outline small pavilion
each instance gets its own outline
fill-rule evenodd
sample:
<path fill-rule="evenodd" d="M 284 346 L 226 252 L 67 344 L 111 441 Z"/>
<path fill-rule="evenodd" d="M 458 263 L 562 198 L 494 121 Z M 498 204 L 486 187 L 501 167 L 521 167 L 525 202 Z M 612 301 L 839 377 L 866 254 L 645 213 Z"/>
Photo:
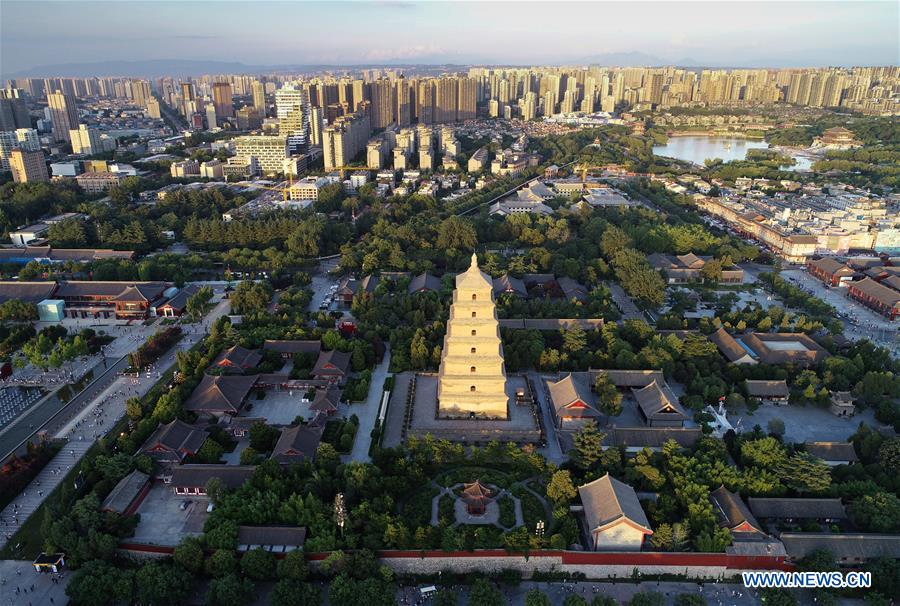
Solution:
<path fill-rule="evenodd" d="M 487 505 L 492 499 L 492 492 L 476 479 L 473 483 L 466 483 L 462 492 L 461 498 L 466 505 L 467 512 L 471 515 L 484 515 Z"/>

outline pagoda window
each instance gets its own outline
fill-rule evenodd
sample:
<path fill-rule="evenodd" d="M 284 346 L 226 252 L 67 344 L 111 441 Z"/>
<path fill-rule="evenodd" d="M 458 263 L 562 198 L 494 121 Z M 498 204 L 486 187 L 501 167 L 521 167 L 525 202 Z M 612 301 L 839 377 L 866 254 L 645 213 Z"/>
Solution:
<path fill-rule="evenodd" d="M 477 294 L 475 293 L 473 293 L 471 297 L 473 301 L 476 300 L 477 300 Z"/>
<path fill-rule="evenodd" d="M 473 366 L 469 368 L 471 373 L 475 373 L 476 372 L 476 368 L 477 367 Z"/>
<path fill-rule="evenodd" d="M 471 313 L 471 317 L 474 318 L 476 318 L 477 313 L 476 311 L 472 311 Z"/>
<path fill-rule="evenodd" d="M 470 392 L 474 392 L 476 391 L 476 387 L 477 386 L 473 385 L 471 386 L 470 387 Z"/>

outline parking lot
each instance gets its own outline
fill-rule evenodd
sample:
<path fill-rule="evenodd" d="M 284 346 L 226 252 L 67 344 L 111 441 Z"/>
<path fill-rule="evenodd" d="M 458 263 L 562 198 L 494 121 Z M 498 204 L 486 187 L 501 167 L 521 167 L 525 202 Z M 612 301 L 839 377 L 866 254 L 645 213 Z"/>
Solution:
<path fill-rule="evenodd" d="M 177 545 L 185 536 L 201 534 L 207 515 L 208 498 L 202 497 L 183 497 L 175 495 L 170 486 L 160 483 L 155 483 L 138 509 L 140 520 L 133 537 L 126 540 L 129 542 L 156 545 L 171 546 Z M 184 506 L 185 501 L 190 501 L 188 505 Z"/>

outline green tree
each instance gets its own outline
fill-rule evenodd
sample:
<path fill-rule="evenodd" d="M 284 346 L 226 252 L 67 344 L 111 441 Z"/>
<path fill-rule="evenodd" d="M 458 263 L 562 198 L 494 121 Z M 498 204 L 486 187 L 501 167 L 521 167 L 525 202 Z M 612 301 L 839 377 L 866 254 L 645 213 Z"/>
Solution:
<path fill-rule="evenodd" d="M 240 558 L 240 568 L 243 573 L 252 580 L 259 581 L 269 580 L 275 577 L 276 573 L 276 559 L 274 554 L 259 548 L 248 551 Z"/>
<path fill-rule="evenodd" d="M 629 602 L 629 606 L 663 606 L 665 603 L 665 599 L 661 594 L 653 592 L 640 592 L 635 594 Z"/>
<path fill-rule="evenodd" d="M 472 606 L 502 606 L 504 602 L 501 592 L 493 585 L 484 579 L 477 579 L 473 584 L 469 592 L 467 605 Z"/>
<path fill-rule="evenodd" d="M 202 570 L 204 561 L 204 552 L 199 540 L 195 537 L 185 537 L 175 548 L 173 555 L 174 562 L 186 570 L 193 573 L 198 573 Z"/>
<path fill-rule="evenodd" d="M 574 454 L 573 458 L 578 466 L 583 469 L 588 469 L 594 465 L 600 458 L 603 452 L 602 443 L 605 435 L 597 429 L 597 424 L 592 420 L 588 420 L 574 436 Z"/>
<path fill-rule="evenodd" d="M 166 606 L 183 603 L 193 587 L 194 577 L 188 570 L 162 562 L 150 562 L 143 565 L 134 572 L 138 600 L 142 605 L 151 606 Z"/>
<path fill-rule="evenodd" d="M 199 320 L 213 296 L 213 290 L 208 286 L 203 286 L 195 293 L 188 298 L 185 305 L 185 309 L 189 316 L 194 320 Z"/>
<path fill-rule="evenodd" d="M 210 439 L 207 439 L 198 451 L 196 456 L 197 460 L 203 463 L 212 464 L 219 462 L 224 450 L 220 444 L 214 440 Z"/>
<path fill-rule="evenodd" d="M 574 499 L 578 493 L 572 481 L 571 475 L 568 470 L 557 470 L 551 477 L 546 490 L 548 496 L 554 503 L 557 506 L 565 505 Z"/>
<path fill-rule="evenodd" d="M 321 602 L 321 594 L 318 588 L 314 585 L 291 579 L 280 579 L 275 586 L 271 598 L 273 606 L 318 606 Z"/>
<path fill-rule="evenodd" d="M 133 598 L 133 573 L 129 570 L 119 569 L 106 562 L 94 560 L 87 563 L 77 571 L 66 587 L 65 594 L 76 604 L 80 606 L 106 606 L 118 603 L 130 603 Z"/>
<path fill-rule="evenodd" d="M 549 597 L 543 592 L 537 589 L 529 590 L 525 595 L 525 606 L 550 606 L 551 604 Z"/>
<path fill-rule="evenodd" d="M 262 422 L 254 422 L 249 429 L 250 446 L 258 452 L 268 452 L 272 450 L 277 442 L 280 435 L 279 430 Z"/>
<path fill-rule="evenodd" d="M 894 477 L 900 472 L 900 438 L 892 438 L 883 442 L 878 452 L 878 458 L 884 471 Z"/>
<path fill-rule="evenodd" d="M 226 549 L 217 549 L 206 562 L 206 572 L 211 576 L 217 578 L 221 578 L 237 572 L 237 559 L 233 551 Z"/>
<path fill-rule="evenodd" d="M 50 226 L 47 236 L 52 247 L 57 248 L 83 248 L 87 245 L 88 239 L 82 221 L 75 219 L 66 219 Z"/>
<path fill-rule="evenodd" d="M 286 554 L 284 558 L 278 563 L 278 576 L 282 579 L 288 579 L 298 581 L 306 581 L 309 575 L 309 567 L 305 557 L 301 551 L 293 551 Z"/>
<path fill-rule="evenodd" d="M 779 465 L 776 470 L 782 483 L 790 488 L 799 492 L 815 493 L 825 491 L 831 485 L 831 474 L 830 469 L 824 461 L 806 453 L 796 453 Z"/>
<path fill-rule="evenodd" d="M 563 334 L 563 346 L 566 351 L 570 353 L 579 353 L 587 346 L 587 340 L 585 332 L 580 326 L 576 324 L 565 330 Z"/>
<path fill-rule="evenodd" d="M 586 599 L 580 595 L 574 594 L 568 594 L 563 602 L 563 606 L 588 606 L 588 603 Z"/>
<path fill-rule="evenodd" d="M 622 395 L 606 373 L 598 373 L 593 386 L 597 399 L 598 407 L 600 411 L 609 416 L 618 416 L 622 411 Z"/>
<path fill-rule="evenodd" d="M 206 599 L 207 606 L 242 606 L 251 602 L 254 594 L 254 587 L 252 582 L 248 579 L 241 579 L 235 574 L 229 574 L 221 578 L 215 578 L 210 581 Z"/>
<path fill-rule="evenodd" d="M 446 250 L 451 249 L 468 251 L 474 249 L 477 243 L 477 234 L 474 227 L 470 221 L 457 216 L 453 216 L 446 219 L 439 225 L 436 243 L 437 250 Z"/>
<path fill-rule="evenodd" d="M 785 425 L 783 420 L 779 418 L 771 418 L 767 424 L 767 428 L 769 433 L 780 437 L 784 435 L 785 431 Z"/>
<path fill-rule="evenodd" d="M 872 532 L 887 533 L 900 532 L 900 499 L 894 494 L 884 491 L 879 491 L 873 494 L 866 494 L 852 501 L 848 509 L 851 519 L 858 527 Z"/>

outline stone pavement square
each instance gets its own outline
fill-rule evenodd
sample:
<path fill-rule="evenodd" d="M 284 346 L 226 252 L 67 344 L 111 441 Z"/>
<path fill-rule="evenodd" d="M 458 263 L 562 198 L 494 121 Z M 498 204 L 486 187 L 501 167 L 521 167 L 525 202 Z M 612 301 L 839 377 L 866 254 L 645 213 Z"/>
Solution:
<path fill-rule="evenodd" d="M 185 536 L 201 534 L 204 520 L 208 516 L 206 509 L 209 500 L 205 497 L 175 495 L 170 486 L 160 483 L 155 483 L 138 509 L 140 520 L 133 537 L 125 539 L 129 542 L 168 546 L 177 545 Z M 182 511 L 181 505 L 186 499 L 192 502 Z"/>

